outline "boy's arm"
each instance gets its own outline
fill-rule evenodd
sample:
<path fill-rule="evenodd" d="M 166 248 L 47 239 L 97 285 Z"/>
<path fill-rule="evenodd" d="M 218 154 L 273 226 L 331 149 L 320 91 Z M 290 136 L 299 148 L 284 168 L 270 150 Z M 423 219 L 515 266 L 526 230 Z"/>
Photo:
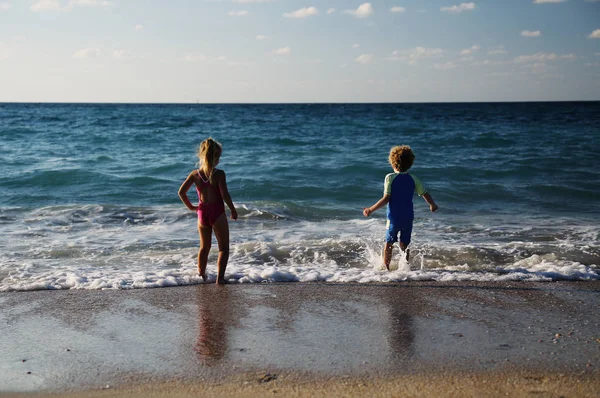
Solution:
<path fill-rule="evenodd" d="M 367 217 L 372 213 L 377 210 L 385 206 L 389 203 L 391 197 L 392 196 L 388 194 L 384 194 L 384 196 L 377 202 L 372 206 L 368 208 L 363 208 L 363 214 L 366 218 Z"/>
<path fill-rule="evenodd" d="M 195 178 L 195 171 L 192 171 L 188 176 L 179 189 L 178 194 L 180 198 L 185 205 L 189 210 L 196 211 L 198 206 L 193 206 L 187 196 L 188 191 L 194 182 Z"/>
<path fill-rule="evenodd" d="M 426 192 L 422 196 L 424 199 L 429 205 L 432 212 L 435 212 L 438 208 L 437 204 L 434 201 L 430 194 Z"/>

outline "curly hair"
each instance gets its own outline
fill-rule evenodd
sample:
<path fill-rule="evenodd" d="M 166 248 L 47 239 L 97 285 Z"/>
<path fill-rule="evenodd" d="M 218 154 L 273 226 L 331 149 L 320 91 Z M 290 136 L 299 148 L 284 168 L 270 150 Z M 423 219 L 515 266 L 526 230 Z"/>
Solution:
<path fill-rule="evenodd" d="M 415 157 L 410 146 L 406 145 L 402 145 L 400 146 L 396 146 L 391 148 L 389 156 L 389 161 L 392 167 L 396 170 L 402 172 L 406 172 L 412 165 L 414 161 Z"/>

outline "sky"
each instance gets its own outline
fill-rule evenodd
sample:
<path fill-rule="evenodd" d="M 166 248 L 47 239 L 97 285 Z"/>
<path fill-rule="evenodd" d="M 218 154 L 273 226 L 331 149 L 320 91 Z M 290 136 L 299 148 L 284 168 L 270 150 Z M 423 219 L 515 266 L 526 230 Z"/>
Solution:
<path fill-rule="evenodd" d="M 0 0 L 0 102 L 91 102 L 192 103 L 363 102 L 454 102 L 600 100 L 600 0 L 383 0 L 131 0 Z"/>

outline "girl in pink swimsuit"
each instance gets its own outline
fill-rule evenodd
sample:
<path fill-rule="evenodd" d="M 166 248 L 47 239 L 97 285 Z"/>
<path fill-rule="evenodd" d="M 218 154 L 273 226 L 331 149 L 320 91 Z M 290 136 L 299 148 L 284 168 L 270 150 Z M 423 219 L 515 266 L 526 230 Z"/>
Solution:
<path fill-rule="evenodd" d="M 181 186 L 178 193 L 180 198 L 189 210 L 195 211 L 198 216 L 198 227 L 200 238 L 200 247 L 198 255 L 198 272 L 205 282 L 207 280 L 206 269 L 212 238 L 213 230 L 219 246 L 219 253 L 217 262 L 218 268 L 217 284 L 226 283 L 225 272 L 229 256 L 229 228 L 224 203 L 230 208 L 232 221 L 237 219 L 237 212 L 227 189 L 225 172 L 216 168 L 222 152 L 222 145 L 210 137 L 201 143 L 198 152 L 200 163 L 200 168 L 191 172 Z M 199 201 L 198 206 L 192 205 L 187 195 L 188 190 L 195 184 Z"/>

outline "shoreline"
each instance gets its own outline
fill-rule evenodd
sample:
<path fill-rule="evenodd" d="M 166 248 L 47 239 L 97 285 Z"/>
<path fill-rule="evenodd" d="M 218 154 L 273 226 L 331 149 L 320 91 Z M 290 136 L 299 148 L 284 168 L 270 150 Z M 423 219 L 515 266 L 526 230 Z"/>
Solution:
<path fill-rule="evenodd" d="M 433 396 L 439 393 L 448 397 L 463 392 L 517 395 L 524 390 L 558 395 L 595 396 L 600 390 L 600 281 L 570 282 L 406 282 L 386 284 L 285 283 L 217 286 L 213 284 L 138 290 L 73 290 L 0 293 L 0 351 L 6 354 L 0 360 L 0 397 L 51 395 L 84 396 L 186 396 L 190 390 L 197 396 L 261 396 L 275 389 L 288 395 L 361 395 L 388 396 L 396 393 Z"/>

